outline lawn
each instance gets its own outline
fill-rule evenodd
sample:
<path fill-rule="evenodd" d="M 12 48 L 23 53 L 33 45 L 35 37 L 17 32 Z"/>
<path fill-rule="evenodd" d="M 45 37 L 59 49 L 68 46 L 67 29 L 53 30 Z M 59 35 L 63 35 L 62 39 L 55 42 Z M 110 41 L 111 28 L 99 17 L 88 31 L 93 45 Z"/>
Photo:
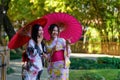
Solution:
<path fill-rule="evenodd" d="M 115 80 L 116 76 L 117 77 L 119 71 L 120 73 L 120 69 L 98 69 L 96 70 L 70 70 L 70 80 L 82 80 L 79 78 L 80 74 L 82 74 L 88 72 L 93 72 L 102 76 L 105 77 L 105 80 Z"/>

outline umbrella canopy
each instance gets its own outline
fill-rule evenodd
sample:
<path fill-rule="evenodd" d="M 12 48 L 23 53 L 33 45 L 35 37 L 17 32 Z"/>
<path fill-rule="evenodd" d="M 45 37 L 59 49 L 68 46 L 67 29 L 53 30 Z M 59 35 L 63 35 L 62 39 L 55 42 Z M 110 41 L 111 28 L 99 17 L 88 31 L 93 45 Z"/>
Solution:
<path fill-rule="evenodd" d="M 16 33 L 9 42 L 8 44 L 8 48 L 13 49 L 18 48 L 22 46 L 28 42 L 31 37 L 31 30 L 33 25 L 35 24 L 39 24 L 44 27 L 46 25 L 47 21 L 47 19 L 45 18 L 40 18 L 38 19 L 37 19 L 31 22 L 25 26 L 23 27 L 19 30 L 18 29 L 18 33 L 17 31 Z"/>
<path fill-rule="evenodd" d="M 52 14 L 48 14 L 44 16 L 43 17 L 47 19 L 47 23 L 44 28 L 44 36 L 46 40 L 49 40 L 50 39 L 50 35 L 48 31 L 49 26 L 52 24 L 57 24 L 60 28 L 60 37 L 61 37 L 65 39 L 70 39 L 71 43 L 74 43 L 79 40 L 82 34 L 82 28 L 81 24 L 77 21 L 77 19 L 70 15 L 66 13 L 50 13 Z"/>

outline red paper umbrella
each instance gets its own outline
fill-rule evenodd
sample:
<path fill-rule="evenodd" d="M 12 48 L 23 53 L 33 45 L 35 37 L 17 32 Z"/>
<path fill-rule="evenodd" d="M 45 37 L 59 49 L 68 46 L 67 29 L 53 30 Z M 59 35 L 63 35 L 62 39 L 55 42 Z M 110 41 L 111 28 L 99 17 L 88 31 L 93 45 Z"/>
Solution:
<path fill-rule="evenodd" d="M 44 36 L 46 40 L 49 40 L 50 38 L 50 34 L 48 33 L 48 29 L 51 24 L 57 24 L 60 28 L 61 32 L 60 33 L 60 37 L 61 37 L 65 39 L 70 39 L 71 43 L 74 43 L 80 39 L 82 34 L 82 28 L 81 24 L 77 21 L 77 19 L 70 15 L 66 13 L 50 13 L 52 14 L 48 14 L 44 16 L 43 17 L 47 19 L 47 23 L 45 27 L 44 28 Z"/>
<path fill-rule="evenodd" d="M 39 24 L 44 27 L 46 25 L 47 21 L 47 19 L 45 18 L 41 18 L 36 20 L 35 20 L 23 27 L 19 30 L 18 31 L 12 38 L 9 42 L 8 44 L 8 48 L 13 49 L 20 47 L 28 42 L 31 37 L 31 29 L 34 24 Z"/>

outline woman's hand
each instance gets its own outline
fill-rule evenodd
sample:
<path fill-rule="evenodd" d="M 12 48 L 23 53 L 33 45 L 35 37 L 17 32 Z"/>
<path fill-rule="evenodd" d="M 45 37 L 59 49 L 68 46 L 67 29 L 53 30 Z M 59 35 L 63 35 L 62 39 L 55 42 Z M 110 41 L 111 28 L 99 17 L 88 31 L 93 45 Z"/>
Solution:
<path fill-rule="evenodd" d="M 66 45 L 70 45 L 71 43 L 70 39 L 67 39 L 66 41 Z"/>
<path fill-rule="evenodd" d="M 43 36 L 39 36 L 38 38 L 37 36 L 37 41 L 39 45 L 42 41 L 43 39 Z"/>
<path fill-rule="evenodd" d="M 67 41 L 66 39 L 66 47 L 67 55 L 65 56 L 70 57 L 71 50 L 70 47 L 71 42 L 69 38 Z"/>
<path fill-rule="evenodd" d="M 48 59 L 48 55 L 47 54 L 43 54 L 43 57 L 46 59 Z"/>

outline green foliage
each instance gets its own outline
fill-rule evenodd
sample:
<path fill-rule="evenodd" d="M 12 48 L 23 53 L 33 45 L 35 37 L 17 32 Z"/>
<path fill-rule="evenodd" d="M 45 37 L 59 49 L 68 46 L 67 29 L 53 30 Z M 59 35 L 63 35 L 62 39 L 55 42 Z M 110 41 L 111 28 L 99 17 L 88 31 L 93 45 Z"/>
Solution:
<path fill-rule="evenodd" d="M 22 26 L 22 21 L 26 21 L 24 22 L 28 23 L 33 20 L 43 16 L 44 15 L 48 13 L 55 12 L 64 12 L 68 13 L 72 15 L 77 19 L 80 21 L 84 28 L 86 27 L 90 27 L 95 28 L 99 36 L 95 36 L 99 39 L 96 39 L 96 41 L 101 41 L 99 40 L 106 41 L 115 41 L 119 42 L 120 40 L 119 33 L 120 35 L 119 29 L 120 31 L 120 13 L 119 15 L 120 11 L 119 10 L 120 0 L 96 0 L 92 1 L 88 0 L 41 0 L 11 0 L 9 6 L 8 14 L 10 18 L 13 23 L 17 21 L 20 22 L 17 24 Z M 91 33 L 89 33 L 87 37 L 89 41 L 90 40 L 94 38 L 93 37 L 92 38 Z M 102 36 L 105 36 L 103 39 Z M 92 31 L 93 30 L 89 31 L 92 32 Z"/>
<path fill-rule="evenodd" d="M 111 67 L 115 68 L 120 69 L 120 59 L 118 58 L 116 58 L 112 57 L 114 58 L 102 57 L 97 59 L 98 64 L 104 64 L 102 65 L 106 64 L 108 67 L 112 68 Z"/>
<path fill-rule="evenodd" d="M 31 0 L 21 0 L 23 1 L 19 0 L 13 0 L 9 3 L 11 4 L 9 6 L 12 8 L 9 8 L 9 12 L 8 13 L 10 14 L 8 14 L 10 17 L 12 21 L 19 21 L 26 20 L 27 22 L 31 22 L 30 21 L 42 16 L 44 13 L 43 14 L 44 10 L 43 12 L 44 8 L 43 9 L 44 5 L 44 0 L 41 1 L 37 0 L 34 2 Z M 14 16 L 15 15 L 17 16 Z"/>
<path fill-rule="evenodd" d="M 71 63 L 70 68 L 73 69 L 90 69 L 94 68 L 93 65 L 96 64 L 96 61 L 91 59 L 87 59 L 77 58 L 71 58 L 70 61 L 71 59 Z"/>
<path fill-rule="evenodd" d="M 7 70 L 7 74 L 10 74 L 16 72 L 10 67 L 8 67 Z"/>
<path fill-rule="evenodd" d="M 91 72 L 87 73 L 81 74 L 79 80 L 105 80 L 104 77 L 98 74 Z"/>
<path fill-rule="evenodd" d="M 73 69 L 120 69 L 120 59 L 118 58 L 114 58 L 104 57 L 101 57 L 97 58 L 97 60 L 89 59 L 75 58 L 71 58 L 71 63 L 70 68 Z"/>
<path fill-rule="evenodd" d="M 21 55 L 23 54 L 17 53 L 14 51 L 10 51 L 10 60 L 19 59 L 23 56 Z"/>

